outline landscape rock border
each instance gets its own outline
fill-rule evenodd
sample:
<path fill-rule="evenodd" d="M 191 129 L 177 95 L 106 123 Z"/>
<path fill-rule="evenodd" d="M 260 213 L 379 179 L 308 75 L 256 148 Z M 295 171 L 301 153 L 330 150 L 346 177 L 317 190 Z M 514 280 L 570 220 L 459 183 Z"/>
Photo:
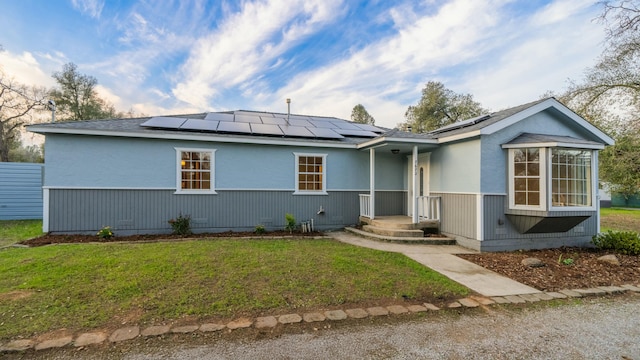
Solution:
<path fill-rule="evenodd" d="M 0 345 L 0 354 L 12 352 L 24 352 L 32 349 L 38 351 L 53 348 L 70 346 L 81 347 L 101 344 L 108 340 L 111 344 L 131 340 L 140 337 L 144 338 L 164 335 L 169 333 L 180 334 L 186 334 L 198 331 L 203 332 L 221 331 L 226 328 L 230 331 L 253 326 L 258 329 L 273 328 L 303 321 L 308 322 L 339 321 L 350 319 L 360 319 L 368 317 L 399 315 L 410 313 L 433 312 L 441 309 L 430 303 L 423 304 L 378 306 L 364 309 L 359 308 L 306 313 L 259 317 L 255 319 L 243 318 L 235 319 L 226 324 L 205 323 L 200 325 L 180 326 L 152 326 L 142 329 L 137 326 L 131 326 L 120 328 L 107 335 L 100 332 L 89 332 L 80 334 L 76 337 L 68 336 L 38 342 L 36 339 L 16 339 Z M 474 295 L 449 303 L 448 308 L 473 308 L 503 304 L 522 304 L 559 299 L 578 298 L 590 296 L 619 295 L 628 292 L 640 293 L 640 285 L 627 284 L 620 286 L 607 286 L 585 289 L 567 289 L 556 292 L 544 292 L 529 294 L 512 295 L 501 297 L 485 297 Z"/>

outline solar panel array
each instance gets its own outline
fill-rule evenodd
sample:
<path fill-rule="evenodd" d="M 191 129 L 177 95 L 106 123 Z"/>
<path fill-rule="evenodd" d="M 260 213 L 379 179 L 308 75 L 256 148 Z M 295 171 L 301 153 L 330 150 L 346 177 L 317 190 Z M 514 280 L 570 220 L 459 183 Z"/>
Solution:
<path fill-rule="evenodd" d="M 353 123 L 342 119 L 321 117 L 267 113 L 259 112 L 237 111 L 221 113 L 208 113 L 204 119 L 173 117 L 153 117 L 140 125 L 144 127 L 191 131 L 243 134 L 270 136 L 278 136 L 331 139 L 342 139 L 346 137 L 361 137 L 370 138 L 379 136 L 384 130 L 372 125 Z"/>

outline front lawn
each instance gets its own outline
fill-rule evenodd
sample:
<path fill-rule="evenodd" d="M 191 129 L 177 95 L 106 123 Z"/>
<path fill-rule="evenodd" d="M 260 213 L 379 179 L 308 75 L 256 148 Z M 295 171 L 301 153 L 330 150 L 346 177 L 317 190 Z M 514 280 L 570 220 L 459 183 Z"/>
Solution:
<path fill-rule="evenodd" d="M 631 231 L 640 232 L 640 210 L 632 210 L 616 208 L 601 208 L 601 231 L 603 232 L 608 230 L 627 231 Z"/>
<path fill-rule="evenodd" d="M 6 220 L 4 221 L 0 221 L 0 247 L 13 244 L 19 241 L 29 239 L 43 234 L 42 231 L 42 220 Z"/>
<path fill-rule="evenodd" d="M 0 338 L 27 336 L 61 328 L 77 331 L 93 328 L 107 328 L 129 324 L 159 324 L 182 319 L 230 318 L 241 315 L 254 316 L 325 308 L 344 304 L 379 303 L 408 298 L 417 302 L 438 302 L 467 295 L 467 289 L 401 255 L 357 247 L 326 239 L 257 240 L 217 239 L 211 240 L 138 244 L 92 244 L 62 245 L 33 248 L 11 248 L 0 250 Z"/>

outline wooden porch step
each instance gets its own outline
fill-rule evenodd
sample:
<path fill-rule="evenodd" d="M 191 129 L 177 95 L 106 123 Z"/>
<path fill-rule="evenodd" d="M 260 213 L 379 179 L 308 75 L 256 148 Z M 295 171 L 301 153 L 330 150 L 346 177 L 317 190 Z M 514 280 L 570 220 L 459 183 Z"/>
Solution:
<path fill-rule="evenodd" d="M 373 225 L 364 225 L 363 228 L 364 231 L 376 234 L 386 236 L 397 237 L 401 237 L 424 238 L 424 231 L 417 229 L 390 228 L 384 227 L 380 227 Z"/>
<path fill-rule="evenodd" d="M 443 237 L 398 237 L 388 236 L 376 234 L 358 229 L 349 227 L 345 227 L 345 231 L 370 239 L 380 241 L 396 243 L 413 244 L 443 245 L 455 245 L 456 243 L 455 239 Z"/>

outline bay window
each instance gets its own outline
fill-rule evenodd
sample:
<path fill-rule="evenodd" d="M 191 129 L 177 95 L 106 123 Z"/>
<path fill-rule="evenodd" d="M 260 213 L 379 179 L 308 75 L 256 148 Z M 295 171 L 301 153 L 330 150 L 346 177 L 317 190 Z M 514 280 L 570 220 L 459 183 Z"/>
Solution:
<path fill-rule="evenodd" d="M 551 209 L 560 210 L 570 208 L 593 208 L 593 201 L 595 189 L 592 176 L 594 172 L 593 151 L 586 149 L 531 147 L 509 148 L 509 204 L 511 209 L 536 210 L 546 211 Z"/>

